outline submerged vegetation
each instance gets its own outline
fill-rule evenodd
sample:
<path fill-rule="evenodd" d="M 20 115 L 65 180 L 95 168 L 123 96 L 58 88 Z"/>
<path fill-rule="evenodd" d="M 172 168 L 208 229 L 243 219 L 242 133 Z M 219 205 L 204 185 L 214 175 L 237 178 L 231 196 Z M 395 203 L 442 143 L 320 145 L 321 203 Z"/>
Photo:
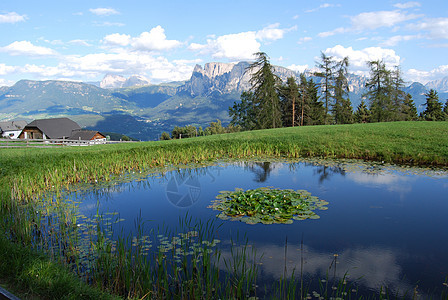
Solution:
<path fill-rule="evenodd" d="M 294 220 L 317 219 L 320 217 L 312 210 L 326 210 L 328 202 L 321 200 L 304 190 L 300 190 L 296 191 L 288 189 L 284 190 L 265 188 L 260 188 L 246 191 L 237 188 L 234 192 L 228 191 L 222 191 L 215 201 L 210 207 L 216 210 L 223 211 L 217 216 L 223 220 L 239 220 L 248 224 L 255 224 L 259 223 L 266 224 L 280 223 L 285 224 L 290 224 Z"/>
<path fill-rule="evenodd" d="M 262 157 L 297 159 L 301 157 L 354 158 L 390 163 L 448 167 L 448 124 L 444 122 L 403 122 L 399 123 L 388 123 L 286 128 L 201 137 L 196 139 L 113 145 L 103 145 L 81 148 L 72 147 L 53 149 L 0 149 L 0 230 L 2 237 L 6 237 L 9 245 L 32 248 L 45 252 L 59 266 L 64 265 L 82 276 L 85 281 L 104 290 L 124 297 L 155 298 L 212 298 L 219 293 L 229 298 L 256 297 L 256 262 L 255 253 L 244 243 L 235 243 L 231 258 L 221 258 L 216 246 L 219 242 L 213 235 L 213 229 L 207 224 L 182 223 L 180 232 L 168 233 L 136 231 L 140 233 L 136 237 L 122 236 L 114 242 L 110 237 L 110 225 L 101 222 L 103 217 L 83 223 L 75 208 L 63 202 L 59 196 L 65 188 L 69 191 L 74 189 L 73 184 L 90 184 L 100 182 L 110 182 L 134 174 L 145 174 L 149 172 L 164 171 L 166 167 L 211 162 L 221 159 L 243 159 L 250 160 Z M 56 293 L 52 289 L 55 273 L 47 274 L 38 270 L 33 275 L 35 279 L 24 279 L 29 270 L 17 268 L 15 272 L 8 272 L 9 261 L 17 259 L 13 250 L 4 252 L 0 262 L 1 276 L 11 283 L 26 289 L 25 293 L 38 293 L 44 298 L 56 298 L 65 293 L 70 297 L 77 297 L 72 292 L 73 284 L 61 284 L 60 291 Z M 286 283 L 295 281 L 284 276 L 279 292 L 279 299 L 283 293 L 303 293 L 293 290 L 295 286 Z M 44 193 L 53 191 L 55 197 L 45 198 Z M 221 282 L 229 275 L 226 285 Z"/>

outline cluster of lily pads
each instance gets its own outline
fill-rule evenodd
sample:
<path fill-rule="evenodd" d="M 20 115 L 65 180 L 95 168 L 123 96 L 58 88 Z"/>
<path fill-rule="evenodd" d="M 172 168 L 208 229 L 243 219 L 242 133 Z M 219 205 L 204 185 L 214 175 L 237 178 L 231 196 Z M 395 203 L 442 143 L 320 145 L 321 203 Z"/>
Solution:
<path fill-rule="evenodd" d="M 217 198 L 212 204 L 210 208 L 221 211 L 218 217 L 223 220 L 240 221 L 250 224 L 258 224 L 256 223 L 269 224 L 277 223 L 288 224 L 293 223 L 294 220 L 316 219 L 321 218 L 313 210 L 326 210 L 328 202 L 324 201 L 304 190 L 278 189 L 264 187 L 262 188 L 245 190 L 237 188 L 233 191 L 221 191 Z"/>

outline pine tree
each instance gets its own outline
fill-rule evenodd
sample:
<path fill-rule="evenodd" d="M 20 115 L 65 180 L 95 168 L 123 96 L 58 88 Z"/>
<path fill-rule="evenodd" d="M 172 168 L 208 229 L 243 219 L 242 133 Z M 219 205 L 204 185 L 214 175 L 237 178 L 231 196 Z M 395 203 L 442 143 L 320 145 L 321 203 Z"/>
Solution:
<path fill-rule="evenodd" d="M 432 89 L 427 93 L 425 94 L 426 98 L 426 103 L 424 104 L 426 107 L 425 111 L 423 111 L 422 116 L 424 120 L 429 121 L 443 121 L 446 119 L 444 113 L 442 109 L 442 104 L 443 103 L 439 102 L 439 98 L 437 93 L 438 92 L 433 89 Z"/>
<path fill-rule="evenodd" d="M 411 95 L 409 94 L 407 94 L 403 102 L 402 116 L 402 120 L 407 121 L 414 121 L 418 120 L 418 115 L 416 107 Z"/>
<path fill-rule="evenodd" d="M 260 52 L 255 53 L 256 61 L 249 66 L 247 70 L 252 72 L 252 75 L 250 79 L 251 89 L 253 93 L 254 106 L 256 118 L 257 128 L 261 129 L 272 128 L 277 128 L 282 126 L 282 119 L 280 102 L 277 89 L 281 80 L 273 73 L 273 69 L 266 54 L 267 53 Z"/>
<path fill-rule="evenodd" d="M 325 111 L 324 123 L 329 125 L 329 112 L 331 104 L 333 85 L 336 63 L 332 56 L 327 56 L 321 51 L 321 61 L 316 63 L 316 67 L 321 71 L 315 72 L 314 75 L 322 79 L 321 86 L 321 93 L 323 94 Z"/>
<path fill-rule="evenodd" d="M 295 78 L 289 77 L 287 80 L 286 84 L 281 87 L 280 92 L 280 96 L 282 104 L 283 116 L 283 122 L 284 126 L 290 127 L 290 126 L 294 127 L 297 123 L 297 115 L 296 115 L 299 98 L 299 90 Z"/>
<path fill-rule="evenodd" d="M 308 87 L 308 82 L 305 75 L 302 73 L 299 78 L 300 80 L 298 87 L 299 93 L 297 112 L 298 112 L 298 124 L 301 126 L 307 125 L 305 123 L 305 119 L 308 114 L 309 110 L 309 106 Z"/>
<path fill-rule="evenodd" d="M 348 124 L 353 123 L 353 111 L 350 100 L 348 98 L 348 94 L 349 90 L 347 77 L 348 71 L 349 62 L 347 57 L 337 63 L 336 76 L 334 82 L 334 104 L 332 110 L 335 124 Z"/>
<path fill-rule="evenodd" d="M 376 60 L 378 61 L 369 61 L 368 65 L 370 69 L 370 78 L 366 84 L 367 92 L 363 96 L 369 97 L 370 103 L 371 121 L 377 122 L 390 121 L 392 120 L 391 115 L 392 117 L 391 109 L 392 111 L 392 103 L 390 95 L 391 83 L 390 76 L 390 72 L 386 69 L 384 61 Z"/>
<path fill-rule="evenodd" d="M 356 111 L 354 115 L 354 121 L 357 123 L 366 123 L 370 122 L 371 113 L 370 112 L 366 105 L 364 100 L 362 100 L 360 104 L 358 106 Z"/>
<path fill-rule="evenodd" d="M 390 96 L 392 101 L 391 106 L 391 120 L 396 121 L 404 120 L 406 118 L 406 114 L 403 110 L 408 109 L 404 106 L 404 102 L 406 99 L 406 94 L 403 90 L 405 83 L 403 79 L 402 80 L 401 70 L 399 66 L 395 66 L 394 70 L 390 72 Z"/>
<path fill-rule="evenodd" d="M 325 124 L 326 116 L 326 110 L 323 102 L 319 101 L 318 90 L 316 83 L 312 79 L 307 82 L 306 88 L 307 102 L 309 107 L 308 112 L 305 116 L 304 125 L 321 125 Z"/>
<path fill-rule="evenodd" d="M 443 111 L 445 114 L 446 120 L 448 120 L 448 99 L 447 99 L 444 106 Z"/>

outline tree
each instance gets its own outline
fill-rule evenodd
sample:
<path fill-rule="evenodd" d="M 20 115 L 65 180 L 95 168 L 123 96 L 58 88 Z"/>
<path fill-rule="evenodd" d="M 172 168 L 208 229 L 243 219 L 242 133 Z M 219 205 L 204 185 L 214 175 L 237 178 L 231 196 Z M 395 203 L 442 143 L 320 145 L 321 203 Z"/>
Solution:
<path fill-rule="evenodd" d="M 328 113 L 330 109 L 332 95 L 332 91 L 334 87 L 333 83 L 336 66 L 336 62 L 334 60 L 332 56 L 327 56 L 321 51 L 321 61 L 316 63 L 316 67 L 320 70 L 314 73 L 314 75 L 322 79 L 321 86 L 321 93 L 323 94 L 325 111 L 324 123 L 327 124 L 329 123 L 329 117 Z"/>
<path fill-rule="evenodd" d="M 165 132 L 162 132 L 160 139 L 161 140 L 170 140 L 171 138 L 170 139 L 170 135 L 169 133 L 164 131 Z"/>
<path fill-rule="evenodd" d="M 308 83 L 306 78 L 304 74 L 302 73 L 299 78 L 300 82 L 298 87 L 299 93 L 299 98 L 298 105 L 297 109 L 299 114 L 298 117 L 298 122 L 300 126 L 304 126 L 305 124 L 305 116 L 308 115 L 309 108 L 308 91 Z"/>
<path fill-rule="evenodd" d="M 390 95 L 392 103 L 391 102 L 392 114 L 392 119 L 397 121 L 405 119 L 407 112 L 403 111 L 408 108 L 404 106 L 404 102 L 407 96 L 403 90 L 405 83 L 403 79 L 402 80 L 401 70 L 399 66 L 395 66 L 394 70 L 390 71 Z"/>
<path fill-rule="evenodd" d="M 354 115 L 354 121 L 357 123 L 366 123 L 370 122 L 370 118 L 371 114 L 369 110 L 366 105 L 364 100 L 362 100 L 360 104 L 358 106 L 356 111 Z"/>
<path fill-rule="evenodd" d="M 240 103 L 235 102 L 233 107 L 229 107 L 229 115 L 232 119 L 230 124 L 234 126 L 240 126 L 244 130 L 252 130 L 256 128 L 256 119 L 254 105 L 254 96 L 252 92 L 243 92 L 240 97 L 241 101 Z"/>
<path fill-rule="evenodd" d="M 426 103 L 424 104 L 426 107 L 422 114 L 423 119 L 429 121 L 442 121 L 446 120 L 444 112 L 442 110 L 442 104 L 439 100 L 437 92 L 433 89 L 432 89 L 427 93 L 425 94 L 426 98 Z"/>
<path fill-rule="evenodd" d="M 277 89 L 281 80 L 273 73 L 273 69 L 265 52 L 255 53 L 256 58 L 255 62 L 250 65 L 246 71 L 253 72 L 249 81 L 252 86 L 251 90 L 253 94 L 254 109 L 255 111 L 257 128 L 261 129 L 272 128 L 277 128 L 282 126 L 282 119 L 280 102 Z"/>
<path fill-rule="evenodd" d="M 308 107 L 308 111 L 304 117 L 304 125 L 321 125 L 325 124 L 325 120 L 326 112 L 323 102 L 319 101 L 318 90 L 316 83 L 312 80 L 307 81 L 306 90 L 307 101 Z"/>
<path fill-rule="evenodd" d="M 348 57 L 346 57 L 337 63 L 337 67 L 336 74 L 334 82 L 334 103 L 332 111 L 333 112 L 334 120 L 336 124 L 349 124 L 353 123 L 353 110 L 348 95 L 349 89 L 347 76 L 348 72 L 348 68 L 349 64 Z"/>
<path fill-rule="evenodd" d="M 370 61 L 367 63 L 370 69 L 370 78 L 366 84 L 367 92 L 363 96 L 367 97 L 370 101 L 371 121 L 378 122 L 387 121 L 391 121 L 391 109 L 390 86 L 390 72 L 386 69 L 384 61 L 380 60 L 375 61 Z"/>
<path fill-rule="evenodd" d="M 411 95 L 407 93 L 403 102 L 402 117 L 404 121 L 413 121 L 418 120 L 418 115 L 416 107 Z"/>
<path fill-rule="evenodd" d="M 283 124 L 288 127 L 290 126 L 294 127 L 297 122 L 296 112 L 297 102 L 299 98 L 299 93 L 298 86 L 294 77 L 288 77 L 285 85 L 280 88 L 280 97 L 282 105 L 283 111 L 282 116 L 283 114 Z"/>
<path fill-rule="evenodd" d="M 443 109 L 444 114 L 445 113 L 447 121 L 448 119 L 448 98 L 445 103 L 445 105 Z"/>

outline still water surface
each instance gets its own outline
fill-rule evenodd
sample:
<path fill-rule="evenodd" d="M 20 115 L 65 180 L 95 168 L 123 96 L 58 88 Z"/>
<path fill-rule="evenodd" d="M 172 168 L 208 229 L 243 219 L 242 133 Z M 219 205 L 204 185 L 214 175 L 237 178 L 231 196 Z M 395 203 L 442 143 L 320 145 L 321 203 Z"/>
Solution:
<path fill-rule="evenodd" d="M 282 189 L 303 189 L 320 198 L 329 202 L 328 210 L 315 212 L 322 218 L 315 220 L 296 221 L 292 224 L 250 225 L 240 222 L 224 221 L 217 234 L 223 245 L 237 232 L 246 235 L 259 254 L 263 253 L 261 272 L 266 280 L 277 279 L 283 275 L 285 258 L 285 239 L 288 244 L 286 260 L 288 270 L 300 270 L 300 249 L 303 245 L 304 273 L 308 278 L 324 278 L 327 271 L 341 279 L 345 273 L 363 289 L 377 291 L 383 286 L 402 291 L 412 291 L 418 284 L 418 289 L 423 295 L 429 291 L 441 291 L 448 275 L 448 173 L 441 171 L 430 171 L 418 169 L 402 169 L 397 167 L 347 163 L 332 163 L 325 165 L 307 162 L 292 163 L 286 162 L 241 162 L 237 163 L 222 163 L 212 166 L 177 170 L 150 176 L 146 180 L 119 184 L 100 196 L 94 193 L 83 196 L 79 209 L 83 215 L 92 216 L 98 213 L 117 212 L 124 221 L 119 224 L 127 231 L 134 231 L 136 219 L 141 216 L 146 226 L 154 227 L 159 226 L 176 227 L 179 219 L 187 215 L 204 220 L 214 218 L 218 213 L 208 207 L 221 190 L 250 189 L 269 186 Z M 338 253 L 336 270 L 329 267 Z"/>

